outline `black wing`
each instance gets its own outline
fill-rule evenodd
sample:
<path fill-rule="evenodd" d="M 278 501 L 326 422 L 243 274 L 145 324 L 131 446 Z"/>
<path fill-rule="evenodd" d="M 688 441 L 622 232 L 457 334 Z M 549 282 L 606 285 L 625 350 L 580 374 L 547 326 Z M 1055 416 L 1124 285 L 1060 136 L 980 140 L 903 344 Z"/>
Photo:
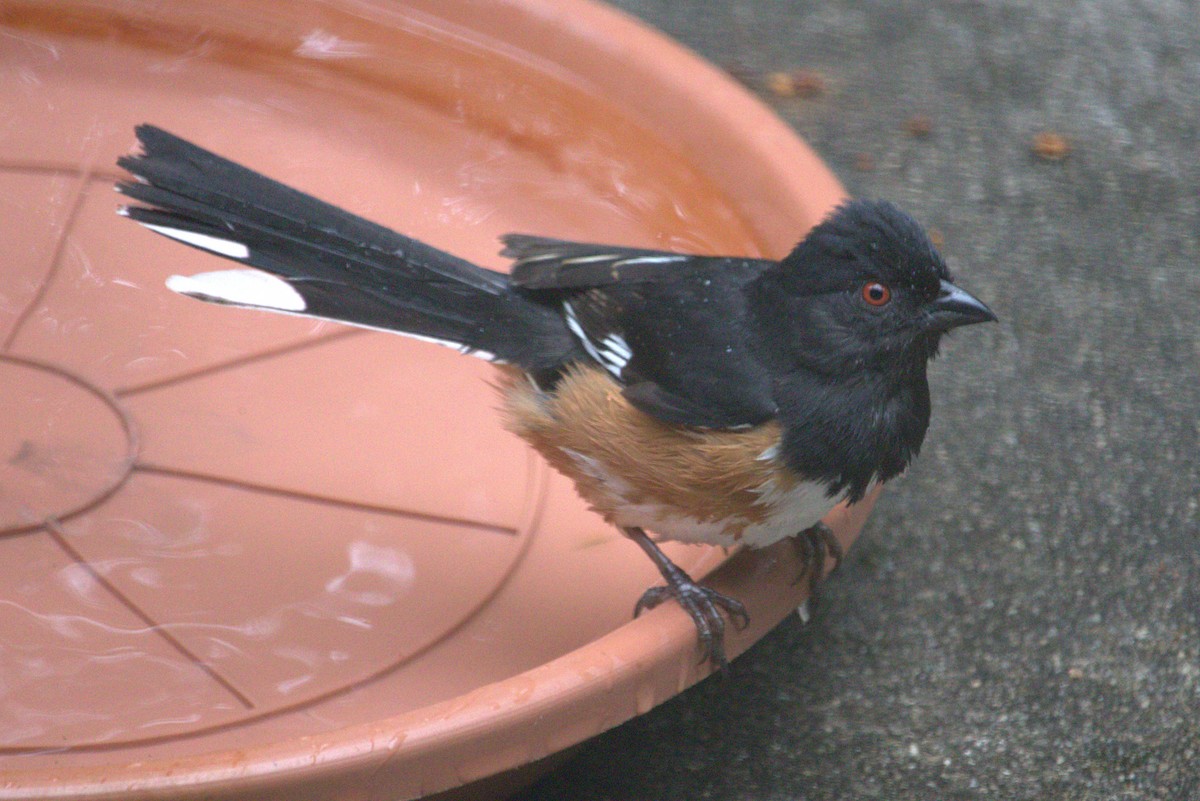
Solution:
<path fill-rule="evenodd" d="M 508 234 L 501 238 L 506 247 L 500 253 L 513 259 L 511 278 L 514 284 L 530 290 L 544 289 L 565 290 L 597 287 L 618 282 L 637 282 L 669 279 L 679 266 L 697 258 L 690 255 L 663 251 L 583 243 L 518 234 Z"/>
<path fill-rule="evenodd" d="M 660 251 L 589 244 L 509 234 L 504 252 L 515 259 L 511 277 L 515 286 L 543 300 L 560 302 L 567 324 L 589 355 L 623 384 L 625 396 L 640 410 L 667 422 L 706 428 L 738 428 L 763 422 L 777 414 L 766 373 L 749 350 L 744 284 L 772 263 L 764 260 L 698 256 Z"/>

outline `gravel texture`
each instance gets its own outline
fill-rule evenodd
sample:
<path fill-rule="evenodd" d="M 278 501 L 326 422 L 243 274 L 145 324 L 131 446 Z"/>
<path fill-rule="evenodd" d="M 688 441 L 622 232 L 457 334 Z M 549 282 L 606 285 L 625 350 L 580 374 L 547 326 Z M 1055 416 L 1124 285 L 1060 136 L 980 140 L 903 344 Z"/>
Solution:
<path fill-rule="evenodd" d="M 521 796 L 522 801 L 629 799 L 1200 799 L 1200 111 L 1200 11 L 1187 2 L 929 2 L 616 0 L 620 6 L 739 74 L 825 158 L 853 195 L 892 198 L 934 229 L 961 283 L 993 305 L 1003 323 L 963 330 L 950 339 L 931 371 L 935 409 L 923 456 L 888 492 L 807 625 L 790 619 L 735 663 L 729 680 L 711 680 L 589 744 L 574 760 Z M 805 70 L 793 97 L 774 73 Z"/>

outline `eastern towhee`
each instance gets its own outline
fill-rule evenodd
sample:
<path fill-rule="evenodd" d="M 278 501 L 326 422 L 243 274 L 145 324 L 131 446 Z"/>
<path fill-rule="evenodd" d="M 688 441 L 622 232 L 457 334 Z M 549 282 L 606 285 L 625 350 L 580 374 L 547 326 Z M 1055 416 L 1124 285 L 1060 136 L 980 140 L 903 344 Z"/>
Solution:
<path fill-rule="evenodd" d="M 136 128 L 144 153 L 121 158 L 118 164 L 138 178 L 117 188 L 140 203 L 122 213 L 160 234 L 241 263 L 249 268 L 171 277 L 166 286 L 185 295 L 219 303 L 329 319 L 431 340 L 502 365 L 505 424 L 574 481 L 582 498 L 647 552 L 667 582 L 641 596 L 634 614 L 673 596 L 696 622 L 705 658 L 724 667 L 722 610 L 738 623 L 748 619 L 740 602 L 697 584 L 667 558 L 645 532 L 681 542 L 762 547 L 791 536 L 803 547 L 810 582 L 822 577 L 826 554 L 837 560 L 841 552 L 820 519 L 839 501 L 859 502 L 873 485 L 899 475 L 920 449 L 931 411 L 925 365 L 936 354 L 941 336 L 954 327 L 997 319 L 987 306 L 954 284 L 942 259 L 915 220 L 887 202 L 850 201 L 837 208 L 782 260 L 692 255 L 511 234 L 503 238 L 512 273 L 487 270 L 299 192 L 149 125 Z"/>

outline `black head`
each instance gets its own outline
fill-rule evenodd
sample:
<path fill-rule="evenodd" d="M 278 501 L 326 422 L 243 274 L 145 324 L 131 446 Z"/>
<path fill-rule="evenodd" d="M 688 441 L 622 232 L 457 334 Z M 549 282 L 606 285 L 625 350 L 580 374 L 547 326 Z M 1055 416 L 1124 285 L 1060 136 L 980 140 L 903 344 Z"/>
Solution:
<path fill-rule="evenodd" d="M 885 481 L 901 472 L 920 449 L 931 413 L 925 363 L 936 354 L 940 337 L 953 327 L 997 319 L 985 305 L 953 284 L 945 263 L 917 222 L 887 202 L 852 201 L 839 207 L 783 260 L 761 274 L 748 290 L 757 330 L 756 353 L 771 373 L 773 397 L 784 425 L 783 456 L 798 473 L 827 481 L 831 494 L 846 490 L 852 503 L 863 497 L 872 481 Z"/>
<path fill-rule="evenodd" d="M 763 274 L 751 294 L 770 354 L 763 354 L 776 370 L 799 366 L 822 373 L 845 375 L 864 370 L 912 369 L 935 356 L 941 335 L 954 327 L 997 319 L 987 306 L 954 285 L 945 263 L 918 222 L 888 202 L 853 200 L 840 206 L 811 232 L 777 267 Z"/>

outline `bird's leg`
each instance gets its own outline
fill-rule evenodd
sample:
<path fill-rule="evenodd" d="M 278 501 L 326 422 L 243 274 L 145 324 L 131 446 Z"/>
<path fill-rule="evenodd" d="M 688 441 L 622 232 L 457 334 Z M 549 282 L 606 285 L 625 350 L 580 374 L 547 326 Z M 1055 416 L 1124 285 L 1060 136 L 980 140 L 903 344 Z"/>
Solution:
<path fill-rule="evenodd" d="M 716 591 L 699 585 L 669 559 L 640 527 L 622 527 L 623 532 L 643 549 L 654 563 L 666 581 L 666 585 L 651 588 L 644 593 L 635 606 L 634 614 L 635 618 L 644 610 L 653 608 L 672 596 L 692 619 L 697 629 L 702 651 L 701 662 L 708 660 L 723 672 L 729 665 L 724 653 L 724 639 L 725 623 L 720 610 L 725 612 L 740 630 L 749 624 L 749 615 L 741 602 Z"/>
<path fill-rule="evenodd" d="M 810 597 L 814 594 L 826 575 L 825 566 L 827 557 L 832 559 L 834 571 L 840 564 L 845 553 L 833 532 L 824 522 L 818 522 L 792 538 L 792 542 L 803 565 L 803 569 L 795 579 L 796 583 L 807 577 L 809 584 Z"/>

